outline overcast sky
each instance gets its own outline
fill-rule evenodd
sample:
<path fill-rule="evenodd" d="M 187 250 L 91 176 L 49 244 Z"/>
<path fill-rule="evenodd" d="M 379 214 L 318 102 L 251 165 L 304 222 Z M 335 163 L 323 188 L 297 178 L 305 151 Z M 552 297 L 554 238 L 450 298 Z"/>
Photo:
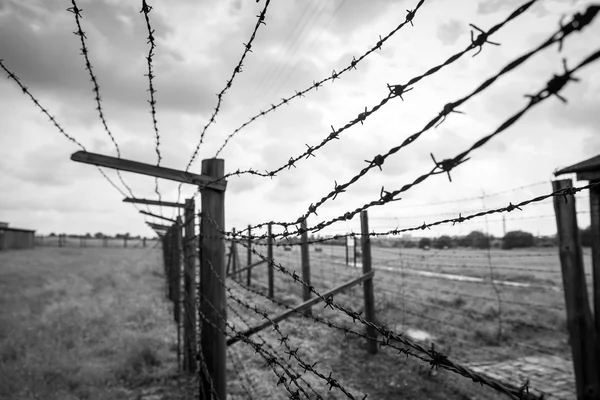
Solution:
<path fill-rule="evenodd" d="M 557 28 L 561 16 L 585 10 L 589 1 L 541 1 L 490 38 L 502 46 L 485 45 L 478 57 L 467 56 L 418 83 L 402 99 L 396 98 L 361 124 L 343 132 L 338 139 L 273 179 L 247 176 L 229 178 L 226 196 L 226 229 L 269 221 L 293 221 L 335 186 L 355 176 L 373 157 L 401 143 L 439 113 L 444 104 L 462 98 L 512 60 L 546 40 Z M 525 2 L 512 0 L 454 1 L 426 0 L 414 19 L 414 27 L 407 25 L 353 70 L 245 127 L 231 140 L 219 157 L 224 159 L 226 172 L 251 168 L 262 171 L 275 169 L 323 138 L 384 98 L 388 92 L 386 84 L 401 84 L 437 65 L 470 44 L 470 22 L 486 31 Z M 451 183 L 445 175 L 434 176 L 401 196 L 402 201 L 369 210 L 372 230 L 406 228 L 517 202 L 551 191 L 552 171 L 600 154 L 600 64 L 592 64 L 577 73 L 580 83 L 572 83 L 562 92 L 568 104 L 551 97 L 512 127 L 472 154 L 471 160 L 453 170 Z M 209 127 L 191 172 L 199 173 L 202 159 L 211 158 L 231 132 L 261 110 L 346 67 L 397 26 L 419 1 L 305 0 L 273 0 L 242 68 L 224 97 L 216 123 Z M 1 79 L 0 88 L 0 221 L 40 232 L 153 234 L 144 221 L 162 222 L 141 214 L 91 166 L 70 161 L 70 154 L 80 149 L 61 134 L 11 79 Z M 266 1 L 245 0 L 160 2 L 149 0 L 157 47 L 153 61 L 162 164 L 167 167 L 184 170 L 217 103 L 217 97 L 237 65 Z M 74 15 L 65 10 L 72 5 L 66 0 L 0 0 L 0 58 L 68 133 L 93 152 L 116 157 L 116 150 L 98 117 L 90 79 L 80 52 Z M 594 21 L 588 28 L 567 38 L 561 55 L 553 45 L 459 108 L 466 114 L 451 114 L 440 127 L 424 133 L 420 139 L 386 160 L 382 171 L 375 169 L 309 219 L 309 226 L 378 198 L 381 188 L 396 190 L 432 168 L 431 153 L 439 160 L 456 156 L 528 103 L 524 95 L 541 90 L 554 73 L 562 72 L 562 56 L 572 65 L 599 48 L 600 21 Z M 79 0 L 90 59 L 99 84 L 105 118 L 124 158 L 153 164 L 157 162 L 155 135 L 150 114 L 146 56 L 148 52 L 147 31 L 140 1 Z M 557 232 L 551 200 L 506 215 L 506 230 L 521 229 L 544 235 Z M 464 234 L 476 229 L 502 235 L 502 216 L 495 215 L 473 222 L 437 228 L 414 235 Z M 136 197 L 156 199 L 153 177 L 121 173 Z M 176 201 L 177 182 L 158 181 L 163 200 Z M 588 198 L 586 193 L 579 196 L 580 226 L 589 225 Z M 359 229 L 357 217 L 351 222 L 336 224 L 322 233 L 339 233 Z M 498 192 L 504 194 L 443 204 L 429 204 Z M 173 209 L 150 207 L 150 211 L 172 217 Z M 182 198 L 193 196 L 195 188 L 185 185 Z M 122 187 L 113 169 L 104 172 Z"/>

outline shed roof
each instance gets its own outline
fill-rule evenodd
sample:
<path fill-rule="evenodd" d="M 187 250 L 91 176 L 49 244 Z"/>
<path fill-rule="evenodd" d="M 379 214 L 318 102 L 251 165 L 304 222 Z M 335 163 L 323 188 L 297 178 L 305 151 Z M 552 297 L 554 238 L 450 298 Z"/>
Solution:
<path fill-rule="evenodd" d="M 8 231 L 25 232 L 31 232 L 35 233 L 35 230 L 22 229 L 18 228 L 6 227 L 0 227 L 0 232 L 3 231 Z"/>
<path fill-rule="evenodd" d="M 557 171 L 553 174 L 556 176 L 569 173 L 594 172 L 600 171 L 600 155 L 591 158 L 580 162 L 570 166 Z"/>

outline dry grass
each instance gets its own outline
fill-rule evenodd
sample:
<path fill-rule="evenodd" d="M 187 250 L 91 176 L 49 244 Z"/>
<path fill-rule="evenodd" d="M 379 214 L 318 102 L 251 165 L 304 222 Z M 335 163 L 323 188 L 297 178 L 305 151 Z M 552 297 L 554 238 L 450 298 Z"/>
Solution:
<path fill-rule="evenodd" d="M 169 384 L 176 372 L 176 354 L 173 350 L 176 334 L 169 307 L 164 295 L 160 250 L 140 249 L 115 249 L 41 248 L 41 249 L 0 253 L 0 365 L 0 399 L 29 399 L 59 400 L 78 399 L 137 399 L 137 388 Z"/>

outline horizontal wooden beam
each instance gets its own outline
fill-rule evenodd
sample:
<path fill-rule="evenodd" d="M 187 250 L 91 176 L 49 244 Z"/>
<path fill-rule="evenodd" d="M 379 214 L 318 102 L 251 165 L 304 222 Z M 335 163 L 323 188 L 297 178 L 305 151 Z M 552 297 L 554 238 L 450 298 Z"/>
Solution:
<path fill-rule="evenodd" d="M 71 155 L 71 160 L 79 162 L 141 174 L 174 181 L 196 185 L 208 185 L 205 187 L 220 191 L 225 191 L 226 185 L 226 181 L 212 182 L 214 179 L 208 176 L 152 165 L 129 160 L 82 151 L 77 151 Z"/>
<path fill-rule="evenodd" d="M 167 207 L 185 208 L 185 204 L 183 203 L 168 202 L 152 200 L 147 199 L 131 198 L 126 198 L 122 201 L 124 202 L 131 203 L 143 204 L 160 206 Z"/>
<path fill-rule="evenodd" d="M 250 269 L 254 267 L 267 262 L 268 261 L 262 260 L 261 260 L 254 263 L 243 268 L 230 273 L 227 276 L 229 277 L 242 272 Z"/>
<path fill-rule="evenodd" d="M 147 222 L 147 225 L 156 230 L 167 230 L 171 228 L 171 226 L 158 224 Z"/>
<path fill-rule="evenodd" d="M 322 301 L 321 297 L 315 297 L 277 316 L 272 318 L 260 325 L 249 329 L 232 338 L 227 340 L 227 346 L 231 345 L 239 341 L 244 337 L 248 337 L 278 322 L 287 318 L 294 313 L 299 313 Z M 347 289 L 357 285 L 368 279 L 374 278 L 374 271 L 370 271 L 360 277 L 339 286 L 321 295 L 325 298 L 332 296 Z"/>
<path fill-rule="evenodd" d="M 155 214 L 151 213 L 146 211 L 140 210 L 140 213 L 151 216 L 156 218 L 161 219 L 174 223 L 176 222 L 175 220 L 170 218 Z"/>

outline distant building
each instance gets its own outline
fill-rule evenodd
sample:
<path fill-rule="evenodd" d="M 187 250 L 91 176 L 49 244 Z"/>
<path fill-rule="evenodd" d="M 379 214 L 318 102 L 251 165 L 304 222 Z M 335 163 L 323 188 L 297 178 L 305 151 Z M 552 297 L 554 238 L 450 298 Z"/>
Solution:
<path fill-rule="evenodd" d="M 10 228 L 6 222 L 0 222 L 0 251 L 12 249 L 30 249 L 35 247 L 35 231 L 15 228 Z"/>

